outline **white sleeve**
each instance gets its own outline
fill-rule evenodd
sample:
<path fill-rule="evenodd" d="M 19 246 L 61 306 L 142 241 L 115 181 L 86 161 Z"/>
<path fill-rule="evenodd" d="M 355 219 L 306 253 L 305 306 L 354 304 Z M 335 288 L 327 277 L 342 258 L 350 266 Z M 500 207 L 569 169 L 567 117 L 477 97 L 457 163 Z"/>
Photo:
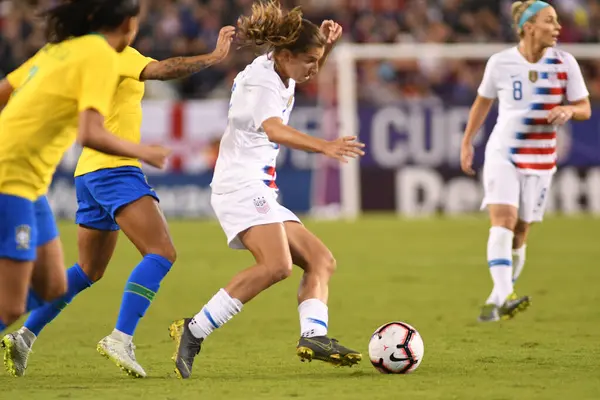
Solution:
<path fill-rule="evenodd" d="M 569 102 L 574 102 L 589 97 L 589 92 L 587 88 L 579 65 L 575 58 L 570 54 L 566 53 L 565 61 L 568 67 L 567 85 L 566 90 L 567 88 L 566 97 Z"/>
<path fill-rule="evenodd" d="M 478 95 L 486 98 L 493 99 L 497 98 L 498 89 L 495 77 L 496 63 L 496 59 L 493 55 L 487 62 L 483 78 L 481 83 L 478 89 Z"/>

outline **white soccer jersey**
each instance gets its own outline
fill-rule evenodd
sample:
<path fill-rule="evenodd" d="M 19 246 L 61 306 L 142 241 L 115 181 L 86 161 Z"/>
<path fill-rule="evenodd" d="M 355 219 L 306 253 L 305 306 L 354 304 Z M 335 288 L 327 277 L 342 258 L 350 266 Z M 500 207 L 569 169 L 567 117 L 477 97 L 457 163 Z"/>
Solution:
<path fill-rule="evenodd" d="M 287 88 L 274 69 L 274 62 L 269 54 L 257 58 L 240 73 L 236 77 L 233 85 L 227 127 L 221 142 L 211 187 L 214 193 L 220 194 L 234 191 L 256 182 L 262 182 L 272 188 L 277 189 L 275 182 L 276 176 L 275 167 L 280 145 L 270 142 L 262 127 L 262 122 L 273 117 L 281 118 L 284 124 L 288 124 L 294 101 L 295 82 L 290 79 Z"/>
<path fill-rule="evenodd" d="M 548 174 L 556 171 L 556 126 L 548 124 L 547 117 L 551 109 L 562 104 L 565 99 L 571 102 L 581 100 L 589 96 L 579 65 L 571 54 L 552 48 L 547 49 L 541 60 L 534 64 L 529 62 L 522 56 L 517 47 L 513 47 L 492 56 L 488 61 L 482 82 L 478 90 L 480 96 L 493 99 L 499 98 L 499 113 L 497 121 L 486 147 L 486 163 L 495 160 L 508 159 L 521 171 L 528 174 Z"/>

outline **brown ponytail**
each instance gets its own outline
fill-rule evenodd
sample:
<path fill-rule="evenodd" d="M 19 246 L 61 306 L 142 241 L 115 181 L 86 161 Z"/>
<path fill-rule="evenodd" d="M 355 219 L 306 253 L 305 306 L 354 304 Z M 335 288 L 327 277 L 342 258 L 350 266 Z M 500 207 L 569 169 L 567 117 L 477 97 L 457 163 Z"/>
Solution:
<path fill-rule="evenodd" d="M 288 12 L 283 11 L 278 0 L 264 0 L 256 2 L 252 5 L 252 11 L 250 16 L 241 16 L 238 21 L 238 38 L 243 46 L 252 46 L 260 48 L 265 48 L 269 51 L 278 51 L 286 49 L 294 53 L 302 53 L 313 47 L 323 47 L 326 43 L 326 39 L 315 24 L 303 18 L 301 8 L 297 7 Z"/>

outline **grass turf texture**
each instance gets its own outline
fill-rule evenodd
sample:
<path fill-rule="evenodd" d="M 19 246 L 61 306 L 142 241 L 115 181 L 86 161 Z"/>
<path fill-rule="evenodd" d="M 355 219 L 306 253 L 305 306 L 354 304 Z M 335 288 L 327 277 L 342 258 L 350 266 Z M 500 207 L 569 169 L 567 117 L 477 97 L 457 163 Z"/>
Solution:
<path fill-rule="evenodd" d="M 330 286 L 330 334 L 344 344 L 362 351 L 365 358 L 360 366 L 349 369 L 336 368 L 317 362 L 301 364 L 294 354 L 299 332 L 296 292 L 300 271 L 248 304 L 242 313 L 207 339 L 189 381 L 176 380 L 170 358 L 174 349 L 166 328 L 173 319 L 193 315 L 238 270 L 252 263 L 248 253 L 227 249 L 221 230 L 215 222 L 171 222 L 171 230 L 180 256 L 136 333 L 137 357 L 150 376 L 142 381 L 129 378 L 95 351 L 96 342 L 113 329 L 126 278 L 140 257 L 123 235 L 107 274 L 96 286 L 80 295 L 42 334 L 34 346 L 26 376 L 19 379 L 0 374 L 0 399 L 140 399 L 142 395 L 153 399 L 388 399 L 393 398 L 428 399 L 598 399 L 600 395 L 600 347 L 598 343 L 600 291 L 599 241 L 600 220 L 585 218 L 552 218 L 533 229 L 524 273 L 517 286 L 518 293 L 533 296 L 533 307 L 512 321 L 482 325 L 475 320 L 491 286 L 485 255 L 488 225 L 484 218 L 398 220 L 391 216 L 372 216 L 355 223 L 333 222 L 310 222 L 306 223 L 330 246 L 338 261 L 338 270 Z M 419 330 L 425 341 L 425 359 L 416 373 L 406 376 L 380 375 L 368 362 L 367 345 L 372 331 L 380 325 L 391 320 L 407 321 Z M 63 222 L 60 227 L 68 264 L 76 260 L 75 225 Z"/>

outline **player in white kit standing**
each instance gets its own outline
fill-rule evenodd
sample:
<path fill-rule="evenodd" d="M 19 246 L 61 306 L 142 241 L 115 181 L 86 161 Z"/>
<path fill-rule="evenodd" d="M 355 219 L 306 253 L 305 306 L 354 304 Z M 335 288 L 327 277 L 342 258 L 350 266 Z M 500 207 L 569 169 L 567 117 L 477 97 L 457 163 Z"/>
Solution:
<path fill-rule="evenodd" d="M 529 306 L 529 296 L 519 297 L 514 293 L 514 283 L 522 271 L 525 260 L 525 243 L 531 223 L 542 221 L 556 164 L 557 127 L 571 120 L 587 120 L 591 115 L 589 96 L 579 65 L 572 55 L 554 48 L 561 29 L 555 9 L 544 1 L 517 1 L 512 6 L 513 18 L 520 41 L 517 46 L 493 55 L 488 61 L 478 95 L 471 110 L 461 149 L 461 165 L 464 172 L 472 175 L 473 148 L 472 140 L 485 120 L 495 99 L 499 99 L 499 116 L 486 147 L 483 174 L 485 196 L 482 207 L 487 206 L 491 221 L 487 250 L 488 263 L 494 287 L 479 316 L 479 321 L 494 321 L 511 318 Z"/>
<path fill-rule="evenodd" d="M 217 292 L 195 317 L 174 322 L 170 328 L 171 337 L 176 340 L 175 369 L 180 378 L 189 378 L 193 362 L 207 336 L 241 311 L 243 305 L 272 285 L 290 276 L 293 263 L 305 270 L 298 293 L 301 334 L 296 353 L 302 360 L 318 359 L 338 365 L 350 366 L 361 361 L 361 354 L 342 345 L 327 336 L 328 324 L 328 282 L 335 269 L 335 260 L 327 247 L 300 223 L 298 217 L 277 202 L 277 192 L 275 167 L 280 145 L 302 150 L 321 153 L 344 162 L 364 154 L 354 136 L 328 141 L 307 135 L 287 126 L 294 101 L 295 84 L 307 81 L 315 76 L 343 31 L 334 21 L 326 21 L 319 27 L 304 19 L 299 7 L 287 13 L 282 12 L 277 1 L 254 3 L 251 17 L 241 17 L 238 23 L 238 34 L 242 43 L 268 47 L 268 53 L 259 57 L 234 79 L 227 128 L 222 140 L 213 178 L 211 204 L 232 248 L 250 250 L 256 261 L 253 266 L 239 273 L 222 289 Z"/>

